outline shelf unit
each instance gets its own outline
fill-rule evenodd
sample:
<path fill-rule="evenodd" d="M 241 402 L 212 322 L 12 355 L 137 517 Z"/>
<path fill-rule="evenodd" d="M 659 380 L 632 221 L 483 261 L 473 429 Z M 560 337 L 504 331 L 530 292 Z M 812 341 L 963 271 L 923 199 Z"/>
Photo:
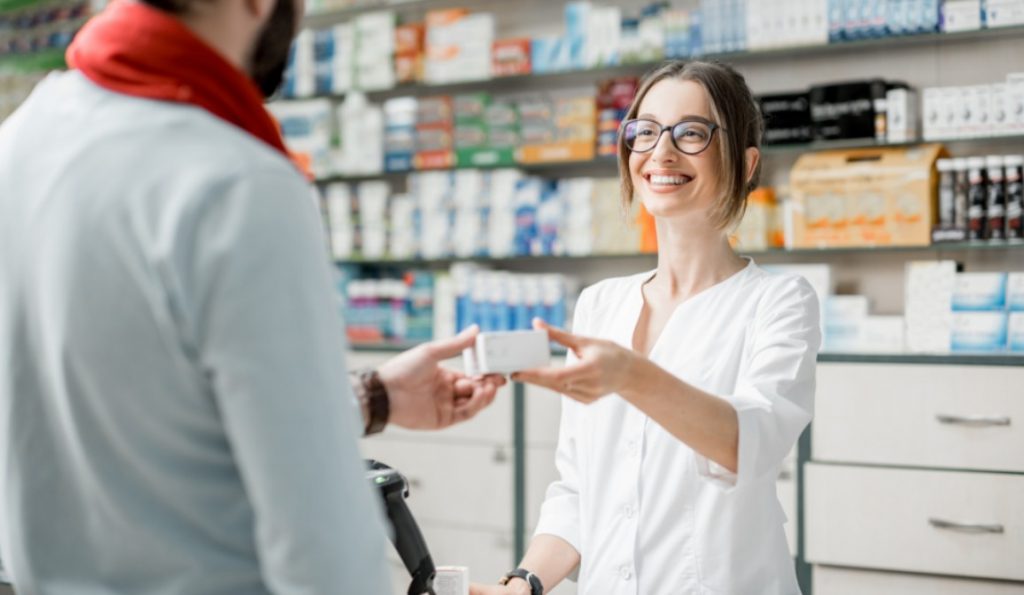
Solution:
<path fill-rule="evenodd" d="M 704 56 L 700 58 L 725 60 L 739 67 L 757 93 L 774 93 L 788 90 L 779 81 L 798 89 L 837 76 L 838 69 L 859 61 L 861 67 L 841 70 L 841 76 L 859 77 L 878 76 L 905 80 L 919 87 L 991 83 L 996 79 L 993 73 L 1022 70 L 1015 51 L 1024 35 L 1024 26 L 948 34 L 941 33 Z M 1024 243 L 962 243 L 925 246 L 741 251 L 745 254 L 767 262 L 829 262 L 846 277 L 855 276 L 862 293 L 882 295 L 879 314 L 894 313 L 893 302 L 902 305 L 902 263 L 907 260 L 949 258 L 966 261 L 972 270 L 1019 270 Z M 486 91 L 497 95 L 563 89 L 589 85 L 600 79 L 643 74 L 658 64 L 649 62 L 574 71 L 469 81 L 440 85 L 414 84 L 365 92 L 372 103 L 395 97 Z M 653 253 L 574 256 L 453 257 L 438 259 L 352 259 L 347 263 L 372 266 L 417 267 L 438 269 L 457 262 L 472 262 L 517 270 L 572 270 L 582 278 L 613 270 L 650 268 L 657 258 Z M 822 353 L 817 360 L 822 364 L 868 363 L 901 366 L 950 365 L 1024 367 L 1024 354 L 872 354 Z M 525 547 L 526 512 L 523 485 L 526 474 L 525 389 L 516 383 L 513 388 L 513 408 L 515 505 L 514 564 Z M 763 153 L 771 159 L 771 169 L 784 170 L 802 152 L 836 149 L 912 146 L 925 142 L 889 144 L 867 139 L 764 146 Z M 511 165 L 531 175 L 558 177 L 573 175 L 616 176 L 617 161 L 612 157 L 600 157 L 593 160 Z M 804 465 L 811 456 L 810 427 L 799 439 L 795 475 L 797 516 L 801 523 L 796 551 L 798 574 L 803 592 L 811 593 L 810 566 L 804 562 Z M 425 10 L 450 6 L 452 2 L 423 0 L 362 7 L 307 17 L 306 26 L 322 27 L 377 8 L 390 8 L 410 16 L 420 16 Z M 979 138 L 934 140 L 965 152 L 991 150 L 1024 152 L 1024 135 Z M 384 180 L 403 185 L 409 172 L 325 176 L 320 183 Z M 400 343 L 381 345 L 351 345 L 354 352 L 397 353 L 415 345 Z M 489 9 L 496 5 L 476 1 L 468 6 Z M 993 61 L 979 65 L 978 55 Z M 320 96 L 338 101 L 345 95 Z"/>
<path fill-rule="evenodd" d="M 699 55 L 691 58 L 706 60 L 720 60 L 739 65 L 811 56 L 818 57 L 879 49 L 894 49 L 931 44 L 943 44 L 1018 37 L 1024 34 L 1024 25 L 948 33 L 931 33 L 847 41 L 825 44 Z M 500 77 L 439 84 L 418 83 L 398 85 L 392 88 L 365 91 L 371 101 L 379 101 L 392 97 L 458 93 L 483 90 L 495 92 L 512 92 L 521 90 L 524 86 L 567 87 L 589 83 L 600 79 L 632 75 L 641 75 L 658 65 L 662 61 L 629 63 L 596 68 Z M 374 9 L 363 7 L 354 7 L 349 9 L 306 17 L 305 25 L 313 28 L 326 27 Z M 451 5 L 451 1 L 419 0 L 406 2 L 391 2 L 380 5 L 383 9 L 424 10 Z M 314 96 L 342 99 L 345 94 L 331 94 Z"/>

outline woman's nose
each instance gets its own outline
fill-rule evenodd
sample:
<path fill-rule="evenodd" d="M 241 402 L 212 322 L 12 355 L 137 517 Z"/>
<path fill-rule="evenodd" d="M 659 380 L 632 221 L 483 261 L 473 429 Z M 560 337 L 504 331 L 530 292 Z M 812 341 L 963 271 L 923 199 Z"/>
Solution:
<path fill-rule="evenodd" d="M 660 135 L 651 156 L 657 161 L 661 162 L 670 161 L 676 161 L 679 157 L 679 153 L 673 142 L 671 130 L 666 130 Z"/>

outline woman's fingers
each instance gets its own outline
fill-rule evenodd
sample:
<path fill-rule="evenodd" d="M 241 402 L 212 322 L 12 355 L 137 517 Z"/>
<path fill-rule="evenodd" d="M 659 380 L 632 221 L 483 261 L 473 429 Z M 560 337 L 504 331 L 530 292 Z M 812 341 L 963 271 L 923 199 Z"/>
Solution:
<path fill-rule="evenodd" d="M 540 385 L 558 391 L 568 382 L 588 375 L 587 371 L 588 365 L 583 363 L 577 363 L 570 366 L 562 367 L 548 367 L 525 370 L 514 373 L 511 377 L 516 381 Z"/>
<path fill-rule="evenodd" d="M 549 325 L 540 319 L 536 318 L 533 321 L 533 327 L 537 330 L 546 330 L 550 339 L 568 348 L 575 350 L 581 346 L 583 342 L 583 338 L 558 328 Z"/>

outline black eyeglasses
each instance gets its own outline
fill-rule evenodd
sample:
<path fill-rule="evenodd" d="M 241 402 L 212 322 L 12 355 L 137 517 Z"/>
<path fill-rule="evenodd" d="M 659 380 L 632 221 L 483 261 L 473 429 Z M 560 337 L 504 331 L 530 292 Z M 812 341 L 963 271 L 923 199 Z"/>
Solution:
<path fill-rule="evenodd" d="M 648 152 L 654 149 L 665 131 L 671 131 L 671 137 L 674 147 L 686 155 L 696 155 L 704 151 L 710 144 L 715 131 L 722 128 L 714 123 L 703 119 L 691 118 L 672 125 L 662 125 L 656 121 L 645 119 L 635 119 L 624 122 L 622 126 L 622 137 L 626 148 L 633 152 L 641 153 Z"/>

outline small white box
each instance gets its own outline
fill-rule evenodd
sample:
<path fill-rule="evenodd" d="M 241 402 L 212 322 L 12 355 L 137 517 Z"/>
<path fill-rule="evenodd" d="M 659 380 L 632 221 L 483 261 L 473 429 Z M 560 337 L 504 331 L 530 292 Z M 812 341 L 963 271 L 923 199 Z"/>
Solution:
<path fill-rule="evenodd" d="M 985 17 L 986 27 L 991 28 L 1010 26 L 1014 26 L 1024 24 L 1024 3 L 1020 0 L 986 0 Z"/>
<path fill-rule="evenodd" d="M 1017 272 L 1007 274 L 1006 301 L 1007 310 L 1018 311 L 1024 312 L 1024 273 Z"/>
<path fill-rule="evenodd" d="M 1005 350 L 1007 346 L 1007 312 L 954 312 L 951 339 L 951 351 L 956 352 L 997 352 Z"/>
<path fill-rule="evenodd" d="M 965 109 L 963 105 L 964 99 L 963 87 L 945 87 L 942 92 L 941 105 L 941 112 L 943 123 L 943 139 L 951 139 L 960 138 L 965 117 L 964 115 Z"/>
<path fill-rule="evenodd" d="M 945 122 L 942 103 L 943 93 L 943 89 L 938 87 L 930 87 L 923 90 L 922 112 L 923 116 L 922 121 L 923 135 L 924 141 L 929 141 L 946 138 L 945 129 Z"/>
<path fill-rule="evenodd" d="M 1007 107 L 1009 130 L 1010 134 L 1017 134 L 1024 133 L 1024 72 L 1020 73 L 1012 73 L 1008 75 L 1006 80 L 1007 86 Z"/>
<path fill-rule="evenodd" d="M 459 566 L 441 566 L 436 568 L 436 573 L 433 585 L 434 589 L 436 595 L 469 595 L 469 571 L 467 567 Z"/>
<path fill-rule="evenodd" d="M 1019 312 L 1010 312 L 1008 324 L 1008 347 L 1010 351 L 1024 353 L 1024 311 Z"/>
<path fill-rule="evenodd" d="M 950 32 L 976 30 L 982 28 L 982 13 L 980 0 L 946 0 L 943 5 L 943 31 Z"/>
<path fill-rule="evenodd" d="M 1007 293 L 1007 273 L 957 273 L 955 281 L 952 304 L 953 312 L 972 311 L 1000 311 L 1005 309 Z"/>
<path fill-rule="evenodd" d="M 470 375 L 495 374 L 506 374 L 523 370 L 546 366 L 550 364 L 550 346 L 547 332 L 538 330 L 517 331 L 487 332 L 477 335 L 475 347 L 465 350 L 463 354 L 466 373 Z"/>
<path fill-rule="evenodd" d="M 861 352 L 863 341 L 863 324 L 868 315 L 869 307 L 869 301 L 866 296 L 854 295 L 831 295 L 824 301 L 824 346 L 823 351 L 832 352 Z"/>
<path fill-rule="evenodd" d="M 901 353 L 905 350 L 904 332 L 905 328 L 905 319 L 901 316 L 868 316 L 863 320 L 861 340 L 861 351 L 867 353 L 886 353 L 890 354 Z"/>
<path fill-rule="evenodd" d="M 991 126 L 989 121 L 991 97 L 991 85 L 977 85 L 968 88 L 966 112 L 966 118 L 964 123 L 966 136 L 970 138 L 977 138 L 991 136 Z"/>
<path fill-rule="evenodd" d="M 906 265 L 905 304 L 906 330 L 906 344 L 908 351 L 920 353 L 947 353 L 950 348 L 950 339 L 952 312 L 951 306 L 956 274 L 957 262 L 949 260 L 942 261 L 923 261 L 911 262 Z"/>
<path fill-rule="evenodd" d="M 1006 136 L 1011 134 L 1011 120 L 1009 86 L 1005 83 L 998 83 L 990 86 L 991 93 L 990 98 L 988 119 L 990 128 L 989 136 Z"/>
<path fill-rule="evenodd" d="M 914 90 L 898 88 L 889 90 L 886 94 L 886 103 L 887 119 L 886 126 L 888 143 L 899 143 L 914 142 L 918 140 L 918 125 L 917 94 Z"/>

